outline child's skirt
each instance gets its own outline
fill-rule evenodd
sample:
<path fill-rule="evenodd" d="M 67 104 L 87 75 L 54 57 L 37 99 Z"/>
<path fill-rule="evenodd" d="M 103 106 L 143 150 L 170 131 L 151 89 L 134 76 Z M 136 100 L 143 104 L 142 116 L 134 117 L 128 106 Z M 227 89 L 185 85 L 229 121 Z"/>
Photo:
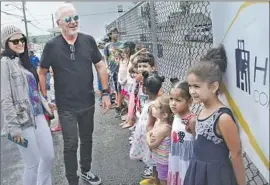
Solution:
<path fill-rule="evenodd" d="M 148 166 L 155 166 L 156 164 L 155 160 L 152 157 L 152 153 L 147 144 L 146 139 L 146 126 L 143 122 L 143 124 L 139 123 L 136 123 L 135 133 L 133 138 L 132 143 L 130 150 L 130 159 L 133 160 L 141 160 Z"/>
<path fill-rule="evenodd" d="M 148 118 L 148 110 L 149 106 L 153 104 L 153 101 L 151 102 L 146 103 L 144 107 L 141 115 L 136 125 L 135 131 L 130 150 L 130 159 L 135 160 L 142 160 L 146 165 L 151 166 L 155 164 L 155 162 L 153 158 L 152 159 L 152 154 L 147 144 L 146 139 L 147 128 Z"/>

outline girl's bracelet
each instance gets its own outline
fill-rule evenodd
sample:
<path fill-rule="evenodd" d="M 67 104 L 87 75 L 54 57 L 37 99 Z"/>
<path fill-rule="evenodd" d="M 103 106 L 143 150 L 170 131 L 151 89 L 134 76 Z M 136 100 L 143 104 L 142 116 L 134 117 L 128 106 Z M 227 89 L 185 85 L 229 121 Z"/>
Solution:
<path fill-rule="evenodd" d="M 102 97 L 107 96 L 109 96 L 109 93 L 102 93 Z"/>

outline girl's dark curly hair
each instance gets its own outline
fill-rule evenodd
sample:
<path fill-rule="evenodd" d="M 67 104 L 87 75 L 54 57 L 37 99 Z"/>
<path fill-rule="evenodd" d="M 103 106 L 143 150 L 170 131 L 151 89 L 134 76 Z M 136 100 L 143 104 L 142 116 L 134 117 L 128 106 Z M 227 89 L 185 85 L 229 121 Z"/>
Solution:
<path fill-rule="evenodd" d="M 147 90 L 149 92 L 154 95 L 157 95 L 162 86 L 163 81 L 164 83 L 165 77 L 163 76 L 159 76 L 158 73 L 155 72 L 151 73 L 147 72 L 143 72 L 142 74 L 144 78 L 143 79 L 143 85 Z"/>
<path fill-rule="evenodd" d="M 209 50 L 205 56 L 201 58 L 199 62 L 189 70 L 189 74 L 192 73 L 199 77 L 201 80 L 210 83 L 216 82 L 220 83 L 222 80 L 222 76 L 225 71 L 226 71 L 227 65 L 227 58 L 225 49 L 223 45 L 220 45 L 219 47 Z"/>
<path fill-rule="evenodd" d="M 183 82 L 181 81 L 177 78 L 171 78 L 170 81 L 172 84 L 172 88 L 180 89 L 181 91 L 181 96 L 185 99 L 187 100 L 191 99 L 191 96 L 189 92 L 189 86 L 187 81 L 183 81 Z"/>

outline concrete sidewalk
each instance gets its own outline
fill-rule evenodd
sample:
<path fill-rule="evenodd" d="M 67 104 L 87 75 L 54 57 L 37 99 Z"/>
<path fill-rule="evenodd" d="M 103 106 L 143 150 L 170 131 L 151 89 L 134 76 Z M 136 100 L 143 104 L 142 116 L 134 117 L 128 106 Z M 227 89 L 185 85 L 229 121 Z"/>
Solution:
<path fill-rule="evenodd" d="M 92 170 L 102 178 L 103 185 L 137 185 L 141 178 L 139 173 L 143 171 L 142 163 L 129 160 L 129 145 L 128 138 L 130 134 L 128 130 L 124 130 L 119 127 L 120 119 L 114 118 L 114 110 L 112 110 L 106 115 L 102 114 L 102 109 L 96 104 L 95 125 L 93 146 L 93 157 Z M 22 185 L 23 167 L 23 162 L 19 154 L 16 146 L 5 138 L 1 138 L 1 185 Z M 53 185 L 66 185 L 68 184 L 65 177 L 65 173 L 63 161 L 63 142 L 61 133 L 53 133 L 55 156 L 52 173 Z M 80 182 L 80 185 L 85 185 L 88 183 Z"/>

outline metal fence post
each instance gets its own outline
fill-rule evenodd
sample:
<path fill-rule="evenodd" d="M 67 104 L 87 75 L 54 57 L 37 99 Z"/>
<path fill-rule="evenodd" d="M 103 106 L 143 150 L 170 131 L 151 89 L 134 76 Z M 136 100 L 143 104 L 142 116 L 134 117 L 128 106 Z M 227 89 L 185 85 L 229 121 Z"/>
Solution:
<path fill-rule="evenodd" d="M 157 25 L 155 15 L 155 4 L 154 6 L 155 1 L 154 0 L 150 0 L 150 15 L 151 27 L 151 31 L 153 51 L 153 54 L 155 57 L 157 61 L 158 54 L 158 50 L 157 43 L 158 43 L 157 38 Z"/>

